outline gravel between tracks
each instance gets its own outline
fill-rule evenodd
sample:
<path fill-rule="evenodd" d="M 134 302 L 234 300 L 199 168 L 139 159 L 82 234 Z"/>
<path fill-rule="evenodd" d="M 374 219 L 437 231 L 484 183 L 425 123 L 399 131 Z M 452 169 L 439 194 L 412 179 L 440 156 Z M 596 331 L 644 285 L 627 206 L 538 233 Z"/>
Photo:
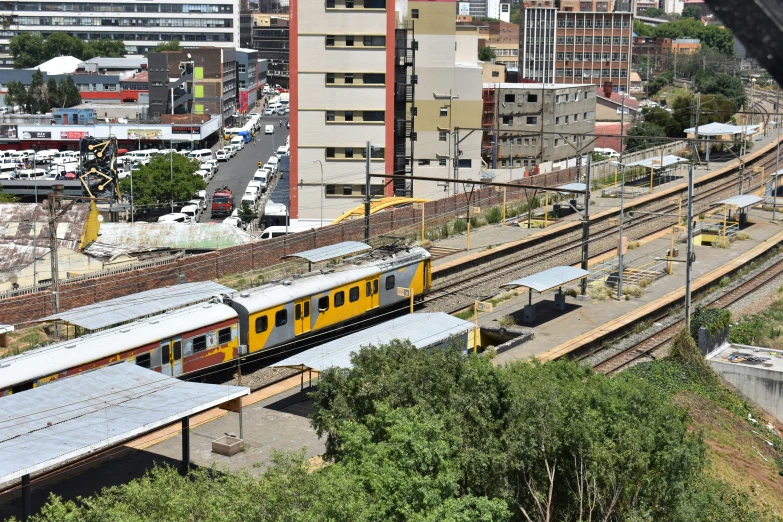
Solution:
<path fill-rule="evenodd" d="M 684 311 L 675 315 L 667 317 L 645 330 L 628 336 L 614 343 L 611 347 L 597 352 L 583 359 L 582 363 L 591 366 L 597 365 L 634 346 L 654 334 L 683 319 Z M 735 320 L 742 316 L 762 311 L 768 303 L 778 297 L 777 288 L 783 284 L 783 273 L 729 306 Z M 744 277 L 736 280 L 726 287 L 713 292 L 693 303 L 694 308 L 700 305 L 705 306 L 714 302 L 725 295 L 748 279 L 761 273 L 772 265 L 783 259 L 783 254 L 779 254 L 769 259 Z M 638 362 L 644 362 L 643 358 Z"/>
<path fill-rule="evenodd" d="M 288 368 L 266 367 L 247 374 L 243 372 L 242 379 L 242 386 L 246 386 L 253 390 L 261 388 L 277 381 L 299 373 L 299 371 L 294 369 Z M 223 382 L 224 385 L 238 385 L 235 373 L 234 378 L 230 380 Z"/>

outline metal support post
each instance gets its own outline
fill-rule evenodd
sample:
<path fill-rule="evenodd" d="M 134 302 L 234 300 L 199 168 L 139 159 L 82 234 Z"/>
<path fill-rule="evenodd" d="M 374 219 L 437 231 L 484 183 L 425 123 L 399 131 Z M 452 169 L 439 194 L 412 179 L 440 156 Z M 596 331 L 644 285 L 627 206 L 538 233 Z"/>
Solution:
<path fill-rule="evenodd" d="M 776 150 L 776 155 L 775 178 L 773 184 L 773 198 L 772 221 L 775 221 L 776 217 L 776 202 L 778 186 L 780 155 L 780 129 L 781 123 L 779 117 L 780 87 L 778 84 L 775 107 L 776 137 L 777 141 Z"/>
<path fill-rule="evenodd" d="M 501 223 L 504 224 L 506 219 L 506 187 L 503 187 L 503 197 L 502 214 L 502 218 Z"/>
<path fill-rule="evenodd" d="M 22 508 L 23 506 L 22 515 L 22 520 L 27 521 L 32 515 L 31 490 L 31 483 L 29 474 L 22 475 L 22 481 L 21 485 L 22 491 Z"/>
<path fill-rule="evenodd" d="M 186 475 L 190 466 L 190 437 L 189 416 L 185 416 L 181 421 L 182 439 L 182 463 L 181 474 Z"/>
<path fill-rule="evenodd" d="M 589 255 L 589 230 L 590 226 L 589 217 L 590 190 L 592 163 L 592 158 L 589 154 L 587 158 L 586 179 L 585 205 L 583 218 L 582 221 L 582 252 L 581 267 L 584 271 L 588 269 Z M 583 278 L 581 281 L 581 295 L 585 295 L 587 290 L 587 278 Z"/>
<path fill-rule="evenodd" d="M 474 321 L 473 342 L 473 350 L 474 354 L 477 353 L 477 346 L 478 324 L 478 301 L 474 301 L 473 308 Z"/>
<path fill-rule="evenodd" d="M 623 230 L 624 224 L 624 193 L 625 171 L 625 165 L 623 164 L 621 168 L 621 195 L 620 214 L 619 233 L 618 256 L 619 263 L 618 280 L 618 300 L 622 299 L 623 272 L 624 270 Z"/>
<path fill-rule="evenodd" d="M 371 161 L 370 161 L 372 149 L 371 142 L 367 141 L 366 144 L 366 164 L 365 166 L 366 170 L 365 191 L 364 214 L 364 241 L 369 244 L 370 238 L 370 219 L 371 187 L 370 171 Z"/>
<path fill-rule="evenodd" d="M 692 270 L 693 242 L 693 186 L 694 168 L 692 163 L 691 165 L 688 178 L 687 222 L 686 268 L 685 297 L 685 327 L 686 331 L 690 331 L 691 299 L 691 274 Z"/>
<path fill-rule="evenodd" d="M 466 250 L 470 252 L 470 235 L 471 231 L 470 208 L 470 202 L 468 202 L 467 209 L 467 216 L 466 220 L 467 224 L 467 239 Z"/>
<path fill-rule="evenodd" d="M 60 302 L 59 295 L 59 283 L 58 246 L 56 234 L 56 213 L 60 206 L 63 187 L 62 185 L 54 185 L 48 199 L 48 216 L 50 255 L 51 278 L 52 284 L 52 314 L 58 314 Z M 59 337 L 60 333 L 59 321 L 55 321 L 54 326 L 54 331 L 55 337 Z"/>
<path fill-rule="evenodd" d="M 238 400 L 239 400 L 238 412 L 239 414 L 239 438 L 244 441 L 243 430 L 243 401 L 241 396 Z M 238 365 L 238 386 L 242 386 L 241 360 L 241 353 L 237 359 Z"/>

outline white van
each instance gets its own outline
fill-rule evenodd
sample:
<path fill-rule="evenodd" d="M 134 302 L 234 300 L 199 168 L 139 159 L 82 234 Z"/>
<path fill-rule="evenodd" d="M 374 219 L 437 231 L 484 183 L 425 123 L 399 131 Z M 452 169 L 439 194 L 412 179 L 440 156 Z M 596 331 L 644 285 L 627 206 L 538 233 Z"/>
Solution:
<path fill-rule="evenodd" d="M 195 159 L 202 163 L 210 160 L 214 159 L 213 152 L 209 149 L 202 149 L 200 150 L 196 150 L 189 153 L 187 157 L 190 159 Z"/>
<path fill-rule="evenodd" d="M 185 214 L 181 213 L 171 213 L 158 217 L 158 223 L 191 223 L 192 221 L 191 217 Z"/>
<path fill-rule="evenodd" d="M 243 149 L 245 145 L 245 141 L 243 137 L 239 136 L 236 136 L 230 140 L 230 145 L 235 146 L 236 146 L 241 150 Z"/>
<path fill-rule="evenodd" d="M 260 169 L 255 172 L 253 179 L 253 182 L 258 182 L 265 189 L 268 183 L 268 178 L 266 169 Z"/>
<path fill-rule="evenodd" d="M 0 158 L 0 172 L 4 173 L 9 172 L 13 173 L 18 166 L 20 165 L 20 161 L 18 159 L 10 157 Z"/>
<path fill-rule="evenodd" d="M 152 153 L 146 150 L 136 150 L 138 151 L 133 151 L 128 154 L 128 157 L 132 158 L 133 160 L 145 165 L 149 163 L 152 158 Z"/>
<path fill-rule="evenodd" d="M 193 222 L 197 221 L 200 215 L 200 209 L 198 205 L 194 204 L 184 205 L 180 210 L 180 213 L 186 215 L 190 217 Z"/>
<path fill-rule="evenodd" d="M 31 180 L 36 178 L 40 179 L 44 178 L 47 174 L 47 170 L 42 168 L 38 168 L 34 169 L 24 169 L 18 171 L 18 180 Z"/>
<path fill-rule="evenodd" d="M 242 199 L 241 199 L 239 208 L 241 208 L 247 203 L 251 209 L 256 210 L 257 208 L 257 204 L 258 200 L 255 196 L 251 195 L 243 195 Z"/>
<path fill-rule="evenodd" d="M 267 124 L 266 126 L 265 124 L 265 134 L 274 134 L 275 130 L 275 129 L 274 125 Z"/>
<path fill-rule="evenodd" d="M 266 185 L 260 181 L 252 180 L 254 181 L 249 182 L 249 183 L 246 190 L 256 189 L 259 193 L 260 194 L 265 192 L 266 190 Z"/>
<path fill-rule="evenodd" d="M 289 151 L 288 147 L 286 146 L 279 146 L 276 152 L 276 155 L 279 159 L 286 155 L 288 155 Z"/>
<path fill-rule="evenodd" d="M 265 240 L 271 239 L 289 234 L 311 230 L 313 227 L 271 226 L 265 228 L 262 233 L 258 239 Z"/>

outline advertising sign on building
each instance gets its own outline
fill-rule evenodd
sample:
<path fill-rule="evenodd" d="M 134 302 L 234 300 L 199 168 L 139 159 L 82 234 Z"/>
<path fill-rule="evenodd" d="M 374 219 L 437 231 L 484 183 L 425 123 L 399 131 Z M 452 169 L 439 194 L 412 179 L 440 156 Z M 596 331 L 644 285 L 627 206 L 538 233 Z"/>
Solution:
<path fill-rule="evenodd" d="M 200 130 L 199 126 L 172 126 L 172 134 L 199 134 Z"/>
<path fill-rule="evenodd" d="M 460 2 L 459 5 L 459 10 L 458 14 L 461 16 L 469 16 L 470 14 L 470 4 L 466 2 Z"/>
<path fill-rule="evenodd" d="M 60 131 L 60 139 L 74 140 L 78 140 L 83 138 L 89 136 L 89 132 L 83 131 Z"/>
<path fill-rule="evenodd" d="M 15 125 L 0 125 L 0 139 L 17 139 L 18 135 L 17 126 Z"/>
<path fill-rule="evenodd" d="M 130 127 L 127 131 L 127 135 L 128 139 L 158 140 L 163 137 L 163 129 L 130 129 Z"/>
<path fill-rule="evenodd" d="M 22 139 L 28 140 L 31 139 L 51 139 L 52 135 L 51 131 L 24 131 L 22 134 Z"/>
<path fill-rule="evenodd" d="M 239 113 L 246 114 L 248 110 L 248 91 L 240 91 L 239 95 Z"/>

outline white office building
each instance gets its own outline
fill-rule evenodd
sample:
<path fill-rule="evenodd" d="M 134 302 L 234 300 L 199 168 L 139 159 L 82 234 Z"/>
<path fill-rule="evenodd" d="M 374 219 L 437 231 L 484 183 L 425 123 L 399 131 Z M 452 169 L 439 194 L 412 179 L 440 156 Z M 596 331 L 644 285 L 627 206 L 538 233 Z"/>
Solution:
<path fill-rule="evenodd" d="M 154 1 L 120 0 L 109 2 L 97 0 L 92 2 L 40 0 L 32 2 L 0 1 L 0 11 L 10 18 L 0 34 L 0 52 L 7 52 L 10 38 L 21 33 L 38 33 L 46 37 L 51 34 L 61 32 L 86 40 L 108 39 L 124 41 L 128 54 L 144 54 L 163 41 L 179 40 L 184 47 L 191 46 L 239 47 L 239 0 L 204 0 L 205 3 L 194 3 L 190 0 L 170 0 Z"/>

